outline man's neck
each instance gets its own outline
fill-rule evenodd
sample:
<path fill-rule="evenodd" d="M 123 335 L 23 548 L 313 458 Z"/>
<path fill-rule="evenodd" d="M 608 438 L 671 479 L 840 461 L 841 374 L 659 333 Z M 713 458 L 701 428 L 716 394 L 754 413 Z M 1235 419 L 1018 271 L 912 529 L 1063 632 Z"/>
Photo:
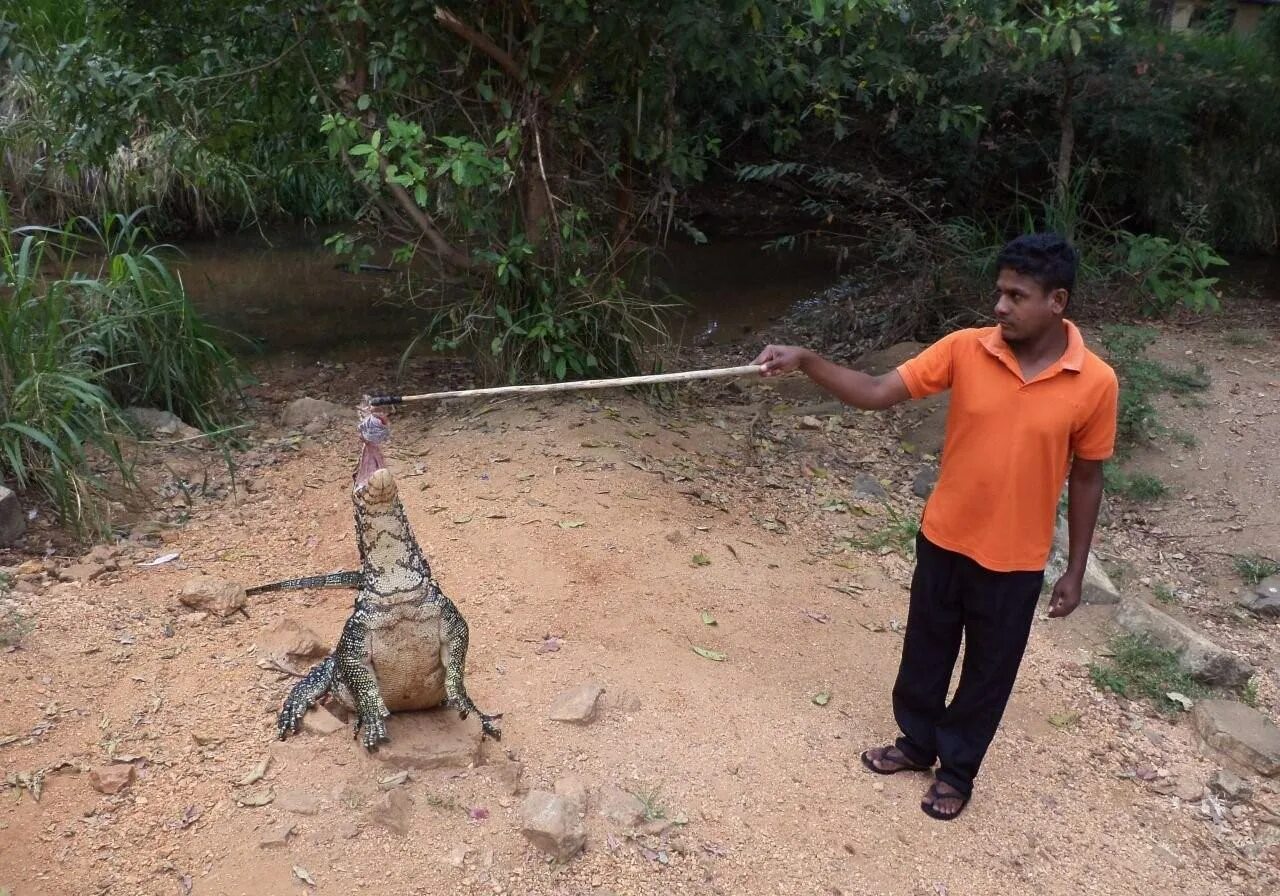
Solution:
<path fill-rule="evenodd" d="M 1022 340 L 1009 344 L 1014 355 L 1023 366 L 1030 364 L 1052 363 L 1062 356 L 1068 346 L 1068 336 L 1063 322 L 1060 318 L 1053 326 L 1047 328 L 1045 332 L 1032 339 Z"/>

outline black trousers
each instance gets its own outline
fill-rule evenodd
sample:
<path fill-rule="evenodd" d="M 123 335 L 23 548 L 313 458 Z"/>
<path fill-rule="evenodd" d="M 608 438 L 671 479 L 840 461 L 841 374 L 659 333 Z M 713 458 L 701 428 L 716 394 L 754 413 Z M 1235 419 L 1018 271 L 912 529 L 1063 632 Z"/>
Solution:
<path fill-rule="evenodd" d="M 927 766 L 939 760 L 938 778 L 968 797 L 983 759 L 1003 716 L 1026 646 L 1044 578 L 1044 572 L 996 572 L 984 568 L 965 556 L 936 546 L 921 534 L 917 538 L 917 564 L 914 572 L 901 663 L 893 694 L 894 715 L 902 733 L 896 745 L 910 761 Z M 945 698 L 964 633 L 965 649 L 959 684 L 949 706 Z"/>

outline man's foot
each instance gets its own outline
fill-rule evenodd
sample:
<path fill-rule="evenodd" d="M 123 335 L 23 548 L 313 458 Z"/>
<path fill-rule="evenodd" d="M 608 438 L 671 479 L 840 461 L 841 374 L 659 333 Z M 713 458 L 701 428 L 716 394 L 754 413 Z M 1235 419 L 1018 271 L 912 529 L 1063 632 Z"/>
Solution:
<path fill-rule="evenodd" d="M 935 781 L 926 793 L 921 805 L 922 810 L 930 817 L 941 820 L 952 820 L 960 815 L 968 801 L 957 789 L 942 781 Z"/>
<path fill-rule="evenodd" d="M 932 766 L 924 766 L 911 762 L 900 749 L 892 745 L 865 750 L 861 755 L 862 764 L 871 771 L 878 774 L 887 775 L 905 771 L 928 771 Z"/>

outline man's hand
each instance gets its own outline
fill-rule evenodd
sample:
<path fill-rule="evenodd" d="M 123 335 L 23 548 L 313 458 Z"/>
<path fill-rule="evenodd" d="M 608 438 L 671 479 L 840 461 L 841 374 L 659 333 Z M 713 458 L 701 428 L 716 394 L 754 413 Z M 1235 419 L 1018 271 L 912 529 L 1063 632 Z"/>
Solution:
<path fill-rule="evenodd" d="M 1054 585 L 1050 602 L 1048 615 L 1052 618 L 1061 618 L 1070 615 L 1078 606 L 1081 600 L 1082 590 L 1082 576 L 1067 572 Z"/>
<path fill-rule="evenodd" d="M 801 347 L 768 345 L 752 363 L 756 365 L 763 365 L 762 375 L 767 377 L 789 373 L 800 368 L 805 359 L 813 353 L 809 350 Z"/>

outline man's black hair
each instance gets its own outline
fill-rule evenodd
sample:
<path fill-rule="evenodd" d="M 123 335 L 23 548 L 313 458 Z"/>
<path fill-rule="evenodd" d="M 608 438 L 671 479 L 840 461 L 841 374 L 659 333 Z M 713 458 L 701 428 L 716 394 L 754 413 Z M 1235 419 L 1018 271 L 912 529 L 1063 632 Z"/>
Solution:
<path fill-rule="evenodd" d="M 1048 293 L 1060 288 L 1072 292 L 1075 286 L 1078 261 L 1077 253 L 1067 240 L 1055 233 L 1034 233 L 1021 236 L 1006 244 L 997 257 L 997 271 L 1008 268 L 1033 279 Z"/>

